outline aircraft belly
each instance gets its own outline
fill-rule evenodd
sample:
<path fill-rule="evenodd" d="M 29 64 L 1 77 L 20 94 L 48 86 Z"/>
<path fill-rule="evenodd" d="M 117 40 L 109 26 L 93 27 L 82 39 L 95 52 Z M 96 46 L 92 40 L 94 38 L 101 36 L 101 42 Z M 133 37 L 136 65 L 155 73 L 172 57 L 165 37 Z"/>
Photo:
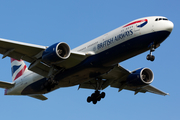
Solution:
<path fill-rule="evenodd" d="M 113 68 L 111 67 L 91 67 L 91 64 L 90 67 L 87 68 L 82 66 L 82 67 L 80 66 L 79 68 L 75 68 L 70 71 L 67 71 L 67 74 L 66 72 L 57 76 L 56 79 L 57 77 L 60 78 L 59 81 L 58 87 L 67 87 L 77 85 L 85 82 L 90 80 L 103 74 L 110 71 Z"/>
<path fill-rule="evenodd" d="M 68 87 L 80 84 L 90 80 L 108 72 L 113 68 L 113 66 L 127 59 L 144 52 L 148 50 L 148 46 L 153 42 L 157 43 L 155 44 L 161 44 L 159 43 L 163 42 L 166 38 L 171 33 L 166 31 L 162 31 L 160 32 L 156 32 L 148 34 L 133 38 L 113 47 L 102 52 L 88 57 L 82 62 L 78 65 L 72 68 L 68 69 L 61 73 L 56 75 L 54 79 L 60 82 L 59 83 L 54 89 L 51 90 L 54 90 L 61 87 Z M 47 89 L 41 90 L 40 86 L 45 82 L 46 78 L 44 78 L 30 85 L 23 90 L 22 94 L 42 94 L 47 93 Z"/>

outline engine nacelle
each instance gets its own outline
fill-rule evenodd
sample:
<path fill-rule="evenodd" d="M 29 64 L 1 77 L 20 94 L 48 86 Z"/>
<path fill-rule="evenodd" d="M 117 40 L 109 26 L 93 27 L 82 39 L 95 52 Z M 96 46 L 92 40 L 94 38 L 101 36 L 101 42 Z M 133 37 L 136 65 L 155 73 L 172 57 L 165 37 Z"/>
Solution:
<path fill-rule="evenodd" d="M 57 43 L 52 45 L 45 50 L 42 55 L 42 60 L 47 63 L 52 64 L 54 64 L 66 59 L 70 56 L 70 49 L 69 45 L 63 42 L 59 42 L 61 43 Z"/>
<path fill-rule="evenodd" d="M 154 79 L 154 75 L 152 71 L 148 68 L 140 68 L 142 69 L 138 69 L 132 72 L 127 78 L 127 83 L 128 85 L 137 86 L 142 86 L 147 85 L 151 83 L 152 83 L 153 79 Z"/>

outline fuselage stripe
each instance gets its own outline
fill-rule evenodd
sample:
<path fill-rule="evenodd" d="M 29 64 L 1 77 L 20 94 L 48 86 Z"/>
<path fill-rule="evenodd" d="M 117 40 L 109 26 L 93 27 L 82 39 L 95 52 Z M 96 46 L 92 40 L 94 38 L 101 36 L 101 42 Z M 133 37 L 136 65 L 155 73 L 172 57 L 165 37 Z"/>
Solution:
<path fill-rule="evenodd" d="M 140 20 L 132 22 L 122 27 L 124 28 L 137 23 L 143 22 L 147 22 L 149 20 L 146 19 L 142 19 L 144 20 Z"/>

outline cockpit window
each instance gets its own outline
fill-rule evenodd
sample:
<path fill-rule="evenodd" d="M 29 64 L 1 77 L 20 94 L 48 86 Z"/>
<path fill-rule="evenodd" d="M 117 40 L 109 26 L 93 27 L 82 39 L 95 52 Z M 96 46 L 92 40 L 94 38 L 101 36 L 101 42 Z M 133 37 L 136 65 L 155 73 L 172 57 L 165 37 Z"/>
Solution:
<path fill-rule="evenodd" d="M 169 20 L 166 18 L 156 18 L 155 21 L 165 20 Z"/>
<path fill-rule="evenodd" d="M 167 18 L 163 18 L 163 20 L 169 20 Z"/>

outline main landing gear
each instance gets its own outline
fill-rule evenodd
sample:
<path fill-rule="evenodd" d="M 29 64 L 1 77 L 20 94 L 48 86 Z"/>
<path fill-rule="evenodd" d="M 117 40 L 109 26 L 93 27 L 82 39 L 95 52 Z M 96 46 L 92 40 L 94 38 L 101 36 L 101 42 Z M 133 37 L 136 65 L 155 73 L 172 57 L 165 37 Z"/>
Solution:
<path fill-rule="evenodd" d="M 98 103 L 96 102 L 99 101 L 103 98 L 105 97 L 105 92 L 100 93 L 99 89 L 100 91 L 102 88 L 103 83 L 104 81 L 102 79 L 98 78 L 96 78 L 95 92 L 91 94 L 92 95 L 87 97 L 87 101 L 89 104 L 92 100 L 93 105 L 94 104 Z"/>
<path fill-rule="evenodd" d="M 48 78 L 48 80 L 40 87 L 43 89 L 47 89 L 48 92 L 52 91 L 50 90 L 53 89 L 57 84 L 58 86 L 58 81 L 53 80 L 52 78 Z"/>
<path fill-rule="evenodd" d="M 155 50 L 155 45 L 153 44 L 151 45 L 150 46 L 150 52 L 147 56 L 146 59 L 152 61 L 156 60 L 155 59 L 155 57 L 156 56 L 152 55 L 152 52 L 156 51 Z"/>
<path fill-rule="evenodd" d="M 90 95 L 92 96 L 88 96 L 87 101 L 89 104 L 92 100 L 93 104 L 94 104 L 98 103 L 96 102 L 99 101 L 103 98 L 105 97 L 105 93 L 103 91 L 100 95 L 100 91 L 96 90 L 95 92 Z"/>
<path fill-rule="evenodd" d="M 59 69 L 52 65 L 50 70 L 49 71 L 47 79 L 41 87 L 41 89 L 46 89 L 48 93 L 49 91 L 50 93 L 51 89 L 53 89 L 57 84 L 58 86 L 58 81 L 56 80 L 54 80 L 54 76 L 59 73 L 65 70 L 63 69 L 65 68 Z"/>

